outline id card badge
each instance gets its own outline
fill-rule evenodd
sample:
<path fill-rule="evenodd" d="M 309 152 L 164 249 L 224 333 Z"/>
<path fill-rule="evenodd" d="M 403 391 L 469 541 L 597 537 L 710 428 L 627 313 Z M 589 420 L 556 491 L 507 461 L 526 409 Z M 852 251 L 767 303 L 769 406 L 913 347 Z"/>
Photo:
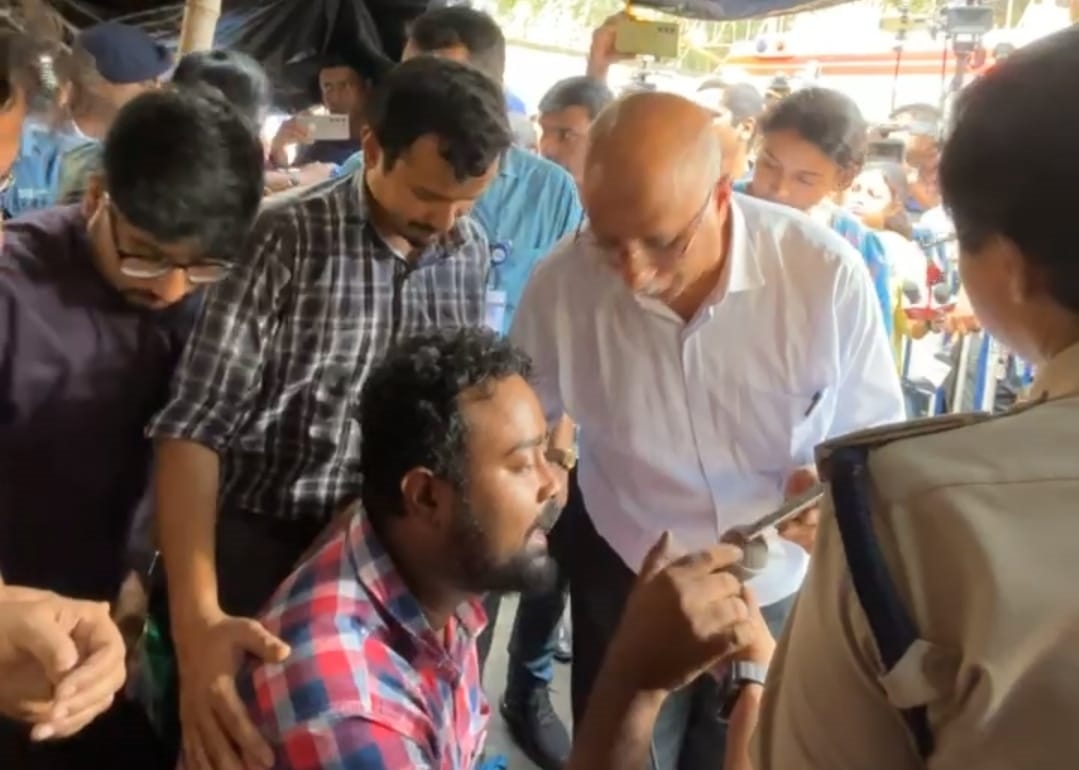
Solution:
<path fill-rule="evenodd" d="M 495 332 L 501 335 L 503 330 L 506 312 L 507 300 L 507 295 L 505 291 L 497 289 L 488 289 L 486 292 L 486 305 L 485 326 Z"/>

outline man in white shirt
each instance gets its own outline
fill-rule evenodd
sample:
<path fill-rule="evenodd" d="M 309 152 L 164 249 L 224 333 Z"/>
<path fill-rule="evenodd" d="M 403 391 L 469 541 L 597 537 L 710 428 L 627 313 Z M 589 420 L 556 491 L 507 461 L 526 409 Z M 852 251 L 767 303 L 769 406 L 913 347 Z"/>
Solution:
<path fill-rule="evenodd" d="M 779 505 L 791 483 L 803 485 L 814 446 L 830 436 L 904 419 L 903 398 L 871 281 L 861 257 L 842 238 L 790 209 L 732 194 L 707 111 L 676 95 L 644 92 L 620 100 L 603 113 L 593 127 L 581 192 L 590 224 L 536 267 L 520 305 L 510 337 L 534 357 L 537 390 L 550 417 L 569 416 L 580 426 L 578 475 L 565 512 L 573 529 L 570 575 L 574 632 L 573 707 L 579 717 L 632 582 L 634 570 L 661 531 L 668 530 L 685 551 L 709 545 L 731 527 L 752 521 Z M 718 717 L 723 691 L 708 675 L 668 700 L 657 722 L 652 749 L 652 770 L 695 770 L 722 766 L 723 727 Z M 753 584 L 770 624 L 780 627 L 806 569 L 806 554 L 789 540 L 811 547 L 815 521 L 810 518 L 770 541 L 770 565 Z"/>

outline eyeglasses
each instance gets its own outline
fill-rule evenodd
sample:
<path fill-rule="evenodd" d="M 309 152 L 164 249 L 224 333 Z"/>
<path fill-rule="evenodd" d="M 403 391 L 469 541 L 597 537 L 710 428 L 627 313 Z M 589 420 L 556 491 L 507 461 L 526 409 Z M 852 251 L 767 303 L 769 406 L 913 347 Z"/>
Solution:
<path fill-rule="evenodd" d="M 109 208 L 110 231 L 115 251 L 119 259 L 119 271 L 127 277 L 143 280 L 150 280 L 162 277 L 177 269 L 184 272 L 188 281 L 194 285 L 203 285 L 216 283 L 224 279 L 231 270 L 231 264 L 217 260 L 206 260 L 190 264 L 177 264 L 162 256 L 137 254 L 126 251 L 120 246 L 118 227 L 119 212 L 111 202 Z"/>
<path fill-rule="evenodd" d="M 704 202 L 692 218 L 674 239 L 663 245 L 653 245 L 643 241 L 638 247 L 654 264 L 669 264 L 679 260 L 684 256 L 695 239 L 713 198 L 714 186 L 710 186 Z M 574 238 L 588 243 L 613 264 L 620 263 L 621 245 L 602 242 L 587 226 L 583 219 Z"/>

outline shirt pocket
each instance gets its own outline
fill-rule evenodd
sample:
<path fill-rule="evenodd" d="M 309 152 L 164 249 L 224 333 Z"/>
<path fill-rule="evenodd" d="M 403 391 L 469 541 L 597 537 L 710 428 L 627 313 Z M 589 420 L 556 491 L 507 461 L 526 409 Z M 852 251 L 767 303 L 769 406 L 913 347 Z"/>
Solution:
<path fill-rule="evenodd" d="M 814 447 L 825 438 L 828 423 L 827 412 L 830 407 L 825 391 L 818 389 L 791 390 L 737 386 L 730 390 L 734 423 L 738 428 L 732 440 L 732 450 L 738 467 L 744 472 L 774 474 L 784 477 L 796 467 L 812 463 Z"/>

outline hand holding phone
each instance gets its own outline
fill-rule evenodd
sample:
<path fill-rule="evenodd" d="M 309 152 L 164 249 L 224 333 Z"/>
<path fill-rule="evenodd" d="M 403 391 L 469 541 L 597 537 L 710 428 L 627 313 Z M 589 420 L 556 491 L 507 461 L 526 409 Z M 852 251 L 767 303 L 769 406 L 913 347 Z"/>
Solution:
<path fill-rule="evenodd" d="M 824 484 L 817 482 L 806 490 L 789 498 L 779 507 L 749 524 L 735 527 L 724 534 L 722 541 L 737 544 L 736 540 L 750 541 L 759 539 L 771 528 L 780 528 L 813 507 L 818 506 L 824 494 Z"/>
<path fill-rule="evenodd" d="M 336 114 L 316 114 L 303 116 L 298 119 L 304 127 L 307 142 L 344 140 L 350 139 L 351 134 L 349 116 Z"/>

